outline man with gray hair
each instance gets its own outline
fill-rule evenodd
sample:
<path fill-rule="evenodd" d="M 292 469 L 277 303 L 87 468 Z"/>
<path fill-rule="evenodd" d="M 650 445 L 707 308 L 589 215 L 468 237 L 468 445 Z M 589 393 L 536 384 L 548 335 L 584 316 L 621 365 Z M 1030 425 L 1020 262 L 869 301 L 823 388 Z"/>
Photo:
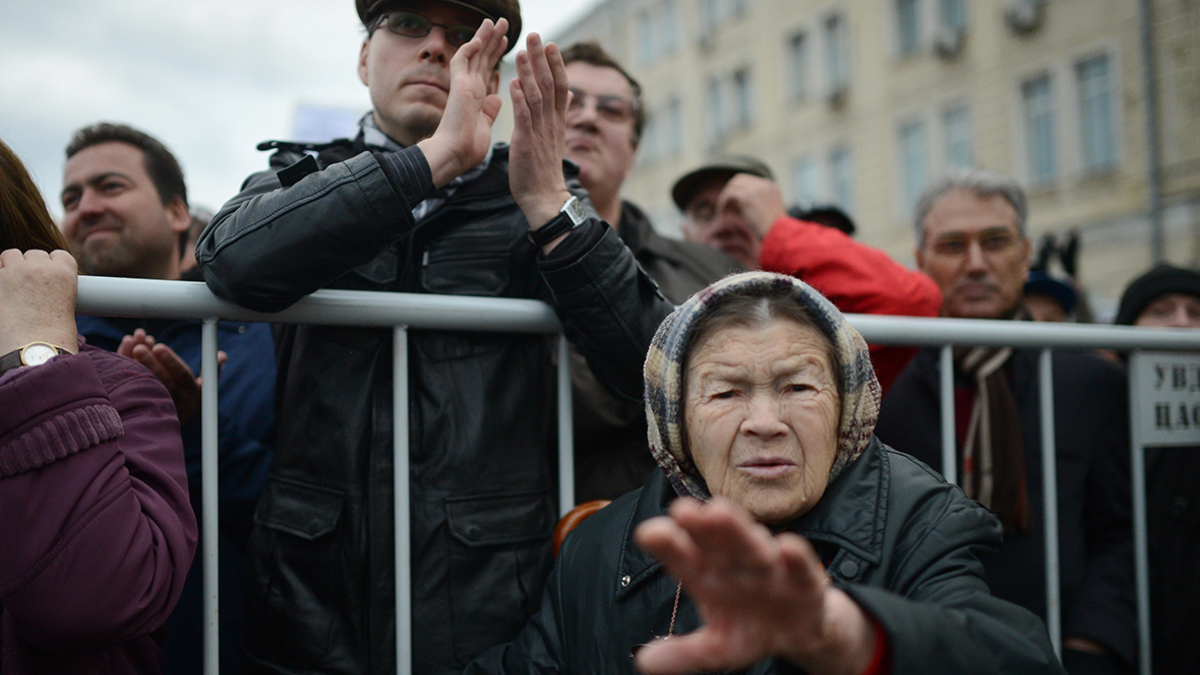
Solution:
<path fill-rule="evenodd" d="M 1121 672 L 1132 664 L 1135 656 L 1130 515 L 1129 438 L 1125 376 L 1119 368 L 1092 355 L 1059 350 L 1052 354 L 1057 468 L 1060 590 L 1064 665 L 1071 674 Z M 999 552 L 980 557 L 992 593 L 1046 617 L 1045 577 L 1033 572 L 1045 568 L 1041 433 L 1036 350 L 984 347 L 955 349 L 955 414 L 959 483 L 967 494 L 992 509 L 1005 527 L 1005 544 Z M 917 264 L 941 287 L 944 317 L 1005 320 L 1028 320 L 1022 301 L 1031 247 L 1026 234 L 1027 208 L 1024 192 L 1014 180 L 997 172 L 979 169 L 955 171 L 934 182 L 918 200 L 915 217 Z M 876 434 L 885 442 L 942 470 L 938 350 L 930 347 L 919 352 L 885 395 Z"/>

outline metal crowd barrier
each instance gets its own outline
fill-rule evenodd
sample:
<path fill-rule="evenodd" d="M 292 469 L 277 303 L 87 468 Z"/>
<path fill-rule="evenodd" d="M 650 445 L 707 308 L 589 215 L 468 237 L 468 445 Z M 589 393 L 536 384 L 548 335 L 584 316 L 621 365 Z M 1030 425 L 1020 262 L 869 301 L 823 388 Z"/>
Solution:
<path fill-rule="evenodd" d="M 561 514 L 573 505 L 573 455 L 568 344 L 561 334 L 561 325 L 552 309 L 540 301 L 456 296 L 321 290 L 276 314 L 251 311 L 213 296 L 203 283 L 90 277 L 79 279 L 78 311 L 82 314 L 153 318 L 191 318 L 203 321 L 202 404 L 202 506 L 204 559 L 205 673 L 211 675 L 218 673 L 217 476 L 217 321 L 222 319 L 266 322 L 380 327 L 393 329 L 393 382 L 407 382 L 407 330 L 423 329 L 560 334 L 558 356 L 559 500 Z M 1091 349 L 1200 351 L 1200 331 L 1154 330 L 1107 326 L 951 319 L 933 319 L 848 315 L 850 321 L 870 343 L 941 347 L 941 393 L 943 464 L 947 480 L 957 482 L 952 356 L 953 346 L 1010 346 L 1040 350 L 1039 377 L 1043 455 L 1044 511 L 1046 515 L 1047 625 L 1056 649 L 1061 655 L 1056 471 L 1053 416 L 1052 349 Z M 411 673 L 412 636 L 409 564 L 408 391 L 398 387 L 394 397 L 397 669 L 402 673 Z M 1149 673 L 1149 626 L 1146 560 L 1145 495 L 1140 453 L 1135 453 L 1133 490 L 1141 672 Z"/>

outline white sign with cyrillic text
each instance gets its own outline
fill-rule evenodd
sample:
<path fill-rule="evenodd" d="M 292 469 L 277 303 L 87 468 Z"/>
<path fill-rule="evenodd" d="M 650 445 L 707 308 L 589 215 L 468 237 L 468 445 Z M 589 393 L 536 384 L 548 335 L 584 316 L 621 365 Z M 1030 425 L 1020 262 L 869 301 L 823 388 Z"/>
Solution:
<path fill-rule="evenodd" d="M 1133 426 L 1141 432 L 1140 442 L 1145 446 L 1200 446 L 1200 354 L 1161 352 L 1140 352 L 1132 355 L 1130 361 L 1131 413 L 1138 417 Z"/>

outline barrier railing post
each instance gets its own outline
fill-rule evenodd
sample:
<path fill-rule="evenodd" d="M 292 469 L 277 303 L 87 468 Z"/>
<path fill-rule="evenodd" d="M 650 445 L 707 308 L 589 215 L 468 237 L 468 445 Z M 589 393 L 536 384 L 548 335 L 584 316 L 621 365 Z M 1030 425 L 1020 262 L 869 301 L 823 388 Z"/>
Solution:
<path fill-rule="evenodd" d="M 942 473 L 947 482 L 957 485 L 957 440 L 954 395 L 954 382 L 953 345 L 947 344 L 940 349 L 940 393 L 941 415 L 942 449 Z"/>
<path fill-rule="evenodd" d="M 205 675 L 215 675 L 219 672 L 218 539 L 219 514 L 218 509 L 218 371 L 217 318 L 204 318 L 202 324 L 201 407 L 202 437 L 201 442 L 201 517 L 203 522 L 202 547 L 204 639 L 203 664 Z"/>
<path fill-rule="evenodd" d="M 573 424 L 572 389 L 570 362 L 570 343 L 564 335 L 560 335 L 557 342 L 558 346 L 557 386 L 558 392 L 558 430 L 559 452 L 558 458 L 559 472 L 559 512 L 561 518 L 575 506 L 574 479 Z"/>
<path fill-rule="evenodd" d="M 396 662 L 397 672 L 406 675 L 412 673 L 411 557 L 411 545 L 409 533 L 410 516 L 409 465 L 409 403 L 407 327 L 395 326 L 393 334 L 393 370 L 394 486 L 395 590 Z"/>
<path fill-rule="evenodd" d="M 1059 541 L 1055 425 L 1053 396 L 1052 350 L 1044 349 L 1040 351 L 1039 366 L 1039 395 L 1041 407 L 1042 468 L 1045 549 L 1046 607 L 1046 617 L 1047 627 L 1055 650 L 1061 659 L 1062 651 L 1061 625 Z"/>
<path fill-rule="evenodd" d="M 1141 675 L 1151 675 L 1153 662 L 1151 630 L 1149 583 L 1148 536 L 1145 460 L 1146 433 L 1145 422 L 1133 397 L 1133 381 L 1130 382 L 1130 409 L 1132 504 L 1138 643 L 1138 670 Z M 1138 350 L 1129 356 L 1129 373 L 1136 373 L 1142 365 L 1143 353 Z"/>

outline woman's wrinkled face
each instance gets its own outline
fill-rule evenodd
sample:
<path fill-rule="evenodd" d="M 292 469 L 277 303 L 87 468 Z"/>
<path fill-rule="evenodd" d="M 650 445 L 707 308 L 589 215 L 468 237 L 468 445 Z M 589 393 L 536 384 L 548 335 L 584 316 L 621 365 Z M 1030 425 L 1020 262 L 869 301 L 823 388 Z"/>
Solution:
<path fill-rule="evenodd" d="M 692 459 L 712 494 L 726 496 L 749 510 L 760 522 L 772 524 L 790 521 L 809 511 L 822 497 L 835 456 L 840 404 L 832 362 L 824 337 L 815 329 L 784 318 L 762 326 L 735 325 L 719 329 L 694 347 L 688 363 L 684 407 L 686 431 Z"/>

